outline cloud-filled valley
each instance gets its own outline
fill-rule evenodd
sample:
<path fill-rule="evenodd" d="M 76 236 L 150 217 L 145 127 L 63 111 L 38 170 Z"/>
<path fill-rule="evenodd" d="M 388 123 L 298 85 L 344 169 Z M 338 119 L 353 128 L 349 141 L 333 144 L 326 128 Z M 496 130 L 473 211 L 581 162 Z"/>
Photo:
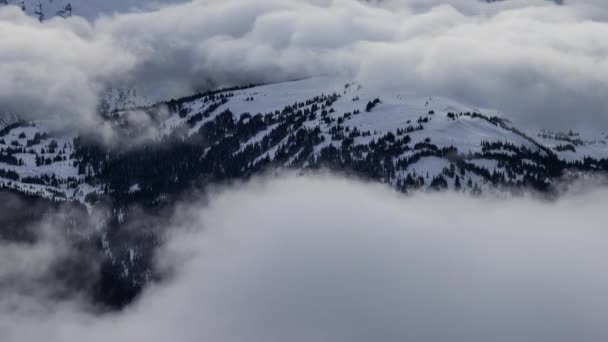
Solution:
<path fill-rule="evenodd" d="M 597 341 L 607 337 L 606 321 L 608 306 L 604 292 L 608 279 L 602 271 L 606 253 L 606 233 L 602 222 L 606 190 L 588 190 L 572 193 L 553 203 L 530 198 L 508 199 L 477 198 L 451 194 L 422 194 L 406 197 L 382 186 L 325 175 L 258 180 L 212 192 L 208 201 L 183 201 L 168 225 L 166 243 L 158 254 L 158 267 L 168 273 L 166 279 L 147 288 L 135 303 L 121 312 L 97 314 L 80 300 L 43 297 L 46 292 L 34 291 L 24 294 L 5 284 L 0 302 L 0 338 L 4 341 L 108 341 L 164 341 L 177 337 L 183 341 L 215 340 L 228 341 L 394 341 L 398 340 L 537 341 Z M 45 269 L 34 261 L 51 260 L 62 248 L 48 249 L 46 241 L 27 250 L 33 261 L 14 266 L 25 279 L 33 279 Z M 11 269 L 2 268 L 0 284 L 10 277 Z M 0 249 L 3 257 L 15 251 L 5 244 Z"/>
<path fill-rule="evenodd" d="M 308 1 L 199 0 L 188 3 L 171 5 L 157 11 L 103 16 L 91 22 L 78 17 L 53 19 L 42 22 L 25 16 L 17 7 L 0 8 L 2 31 L 2 74 L 0 101 L 8 111 L 44 118 L 54 114 L 63 115 L 85 126 L 94 126 L 100 93 L 111 87 L 134 87 L 156 99 L 168 99 L 219 86 L 274 82 L 319 75 L 345 75 L 374 87 L 454 98 L 474 106 L 497 109 L 520 122 L 546 127 L 565 128 L 608 124 L 605 114 L 608 107 L 604 94 L 607 90 L 606 39 L 608 11 L 601 1 L 567 1 L 562 7 L 545 0 L 486 3 L 468 0 L 359 2 L 354 0 Z"/>

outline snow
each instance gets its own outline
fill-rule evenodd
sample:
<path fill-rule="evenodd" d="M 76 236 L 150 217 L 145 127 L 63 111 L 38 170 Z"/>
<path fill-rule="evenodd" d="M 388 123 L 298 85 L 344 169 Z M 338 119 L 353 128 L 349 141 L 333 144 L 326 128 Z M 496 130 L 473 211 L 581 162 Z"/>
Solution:
<path fill-rule="evenodd" d="M 335 118 L 343 117 L 345 113 L 361 112 L 344 122 L 344 127 L 357 128 L 362 132 L 371 131 L 371 136 L 357 138 L 356 143 L 366 143 L 383 135 L 411 125 L 416 127 L 418 118 L 429 117 L 430 122 L 423 124 L 425 130 L 409 133 L 415 143 L 430 137 L 433 144 L 444 147 L 455 146 L 462 152 L 481 152 L 481 141 L 503 141 L 532 148 L 536 148 L 532 143 L 519 135 L 480 119 L 463 116 L 453 120 L 447 117 L 447 112 L 477 112 L 475 108 L 446 98 L 418 96 L 404 93 L 386 94 L 368 89 L 356 82 L 349 82 L 339 78 L 320 77 L 302 80 L 261 86 L 235 92 L 235 96 L 215 112 L 217 113 L 229 108 L 237 118 L 244 113 L 263 114 L 282 109 L 286 106 L 322 95 L 337 93 L 341 97 L 331 106 L 335 111 L 331 116 Z M 382 102 L 370 112 L 364 111 L 367 103 L 377 98 Z M 165 127 L 175 127 L 179 120 L 173 117 L 166 122 Z M 201 111 L 200 105 L 195 102 L 190 107 L 191 112 Z M 212 117 L 199 123 L 190 130 L 191 134 L 197 131 L 199 127 Z M 259 140 L 264 136 L 260 134 L 247 144 L 251 144 Z M 312 128 L 320 122 L 309 122 L 305 125 Z M 329 128 L 321 123 L 322 128 L 326 133 Z M 497 111 L 487 110 L 491 114 Z M 252 97 L 254 101 L 246 101 Z M 433 111 L 435 115 L 428 115 Z"/>
<path fill-rule="evenodd" d="M 310 99 L 323 94 L 327 95 L 335 92 L 340 93 L 341 89 L 347 82 L 339 78 L 325 77 L 317 77 L 308 79 L 267 85 L 260 86 L 240 91 L 235 92 L 235 97 L 231 99 L 228 106 L 235 115 L 246 113 L 254 115 L 259 113 L 263 114 L 277 110 L 282 110 L 285 106 Z M 254 101 L 244 101 L 248 97 L 253 97 Z"/>
<path fill-rule="evenodd" d="M 244 112 L 252 115 L 274 113 L 288 106 L 324 95 L 339 94 L 338 98 L 330 107 L 335 111 L 328 115 L 337 121 L 326 124 L 319 116 L 304 123 L 307 128 L 320 127 L 324 142 L 314 147 L 314 153 L 318 155 L 323 148 L 331 144 L 339 148 L 341 141 L 331 139 L 330 128 L 338 126 L 338 120 L 344 120 L 339 126 L 372 134 L 355 138 L 355 144 L 366 144 L 383 136 L 388 132 L 418 126 L 418 118 L 424 118 L 423 129 L 407 133 L 412 140 L 410 145 L 427 140 L 440 148 L 454 146 L 461 154 L 482 152 L 482 142 L 504 142 L 537 150 L 535 141 L 552 150 L 567 143 L 556 136 L 544 135 L 539 137 L 538 132 L 527 132 L 532 141 L 511 129 L 511 123 L 495 124 L 483 118 L 464 115 L 448 117 L 447 113 L 480 113 L 488 117 L 496 114 L 497 110 L 487 109 L 481 110 L 449 98 L 367 88 L 364 84 L 333 77 L 317 77 L 308 79 L 258 86 L 230 92 L 234 95 L 211 114 L 191 127 L 187 125 L 188 119 L 206 109 L 211 103 L 199 98 L 183 104 L 185 117 L 180 117 L 178 113 L 173 113 L 158 127 L 159 139 L 170 134 L 176 129 L 186 127 L 190 134 L 195 134 L 203 124 L 228 108 L 238 119 Z M 25 151 L 14 155 L 23 161 L 23 165 L 10 165 L 0 162 L 0 169 L 16 171 L 21 177 L 38 177 L 42 175 L 52 175 L 61 180 L 74 179 L 83 180 L 72 160 L 74 134 L 64 134 L 52 133 L 52 122 L 36 122 L 29 125 L 14 128 L 0 139 L 0 149 L 9 148 L 14 144 L 24 147 Z M 45 197 L 54 198 L 59 194 L 66 198 L 83 202 L 88 194 L 101 192 L 100 188 L 87 184 L 80 184 L 77 189 L 68 189 L 64 183 L 55 188 L 0 179 L 0 184 L 19 191 L 40 194 Z M 587 156 L 595 158 L 608 158 L 608 144 L 605 136 L 586 136 L 577 133 L 576 138 L 582 142 L 575 146 L 576 152 L 567 151 L 555 153 L 563 160 L 570 161 L 581 160 Z M 406 170 L 397 170 L 397 179 L 413 172 L 424 177 L 428 174 L 430 179 L 442 173 L 451 164 L 448 160 L 436 157 L 426 157 L 409 166 Z M 44 156 L 52 159 L 65 149 L 65 160 L 37 166 L 35 155 L 45 151 Z M 276 127 L 271 126 L 258 133 L 241 146 L 239 152 L 249 145 L 259 142 Z M 471 163 L 485 168 L 492 172 L 498 168 L 496 160 L 474 159 Z M 259 156 L 258 161 L 267 156 L 272 158 L 285 139 Z M 37 133 L 51 133 L 37 144 L 27 147 L 27 141 L 32 140 Z M 367 103 L 376 99 L 381 102 L 370 111 L 366 111 Z M 476 175 L 467 173 L 460 183 L 470 178 L 477 182 L 482 182 Z M 141 191 L 143 184 L 132 184 L 129 193 Z M 57 142 L 57 151 L 49 153 L 49 146 L 52 140 Z M 410 151 L 400 157 L 410 156 L 416 151 Z M 511 154 L 514 152 L 503 150 L 502 154 Z M 448 183 L 453 187 L 453 180 L 449 178 Z M 346 113 L 351 113 L 350 118 L 345 118 Z"/>
<path fill-rule="evenodd" d="M 135 88 L 122 89 L 118 88 L 108 90 L 101 98 L 102 105 L 101 106 L 106 112 L 111 113 L 116 111 L 125 110 L 141 107 L 149 106 L 155 103 L 155 99 L 139 94 Z"/>
<path fill-rule="evenodd" d="M 131 194 L 141 191 L 141 188 L 139 184 L 136 184 L 132 185 L 129 189 L 129 193 Z"/>
<path fill-rule="evenodd" d="M 103 15 L 111 15 L 117 13 L 123 13 L 153 10 L 161 6 L 188 2 L 188 0 L 7 0 L 8 5 L 21 7 L 22 2 L 24 4 L 26 13 L 33 16 L 38 17 L 36 13 L 40 5 L 45 19 L 49 19 L 56 16 L 58 12 L 66 8 L 67 4 L 71 4 L 72 10 L 72 15 L 83 17 L 91 21 Z"/>
<path fill-rule="evenodd" d="M 0 178 L 0 186 L 29 194 L 34 194 L 41 197 L 62 201 L 76 198 L 76 192 L 72 189 L 68 189 L 68 180 L 80 180 L 84 177 L 78 174 L 78 169 L 70 158 L 73 152 L 73 140 L 76 135 L 70 133 L 61 135 L 53 132 L 47 121 L 37 121 L 14 128 L 0 138 L 0 150 L 14 148 L 21 148 L 25 150 L 21 153 L 9 153 L 14 157 L 22 161 L 22 165 L 14 165 L 0 162 L 0 170 L 14 171 L 21 177 L 21 181 L 17 181 Z M 54 177 L 60 184 L 53 186 L 34 184 L 23 182 L 24 178 L 39 178 L 46 175 Z M 53 161 L 49 164 L 37 165 L 36 155 Z M 32 142 L 36 134 L 47 135 L 38 142 L 28 147 L 28 140 Z M 50 151 L 51 144 L 57 144 L 54 152 Z M 79 197 L 83 200 L 88 192 Z M 60 156 L 62 160 L 54 160 Z"/>
<path fill-rule="evenodd" d="M 594 136 L 596 135 L 587 136 L 579 133 L 575 138 L 581 142 L 577 143 L 573 143 L 558 137 L 548 137 L 542 136 L 534 137 L 537 141 L 550 148 L 557 154 L 560 159 L 570 162 L 581 161 L 585 158 L 588 157 L 595 159 L 608 159 L 608 139 L 604 136 Z M 556 147 L 560 145 L 574 145 L 576 152 L 568 151 L 557 151 Z"/>

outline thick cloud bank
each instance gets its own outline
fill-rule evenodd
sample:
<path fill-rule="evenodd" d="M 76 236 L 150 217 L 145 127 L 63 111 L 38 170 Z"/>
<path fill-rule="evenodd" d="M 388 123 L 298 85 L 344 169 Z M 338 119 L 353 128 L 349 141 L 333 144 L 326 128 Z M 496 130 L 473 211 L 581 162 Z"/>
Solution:
<path fill-rule="evenodd" d="M 478 106 L 496 108 L 519 120 L 540 126 L 565 127 L 608 124 L 608 101 L 604 94 L 608 92 L 608 40 L 608 7 L 603 0 L 571 0 L 560 6 L 545 0 L 510 0 L 490 4 L 474 0 L 412 0 L 390 1 L 322 0 L 196 0 L 189 3 L 169 6 L 156 11 L 102 17 L 91 23 L 78 18 L 49 20 L 43 23 L 27 18 L 14 7 L 0 10 L 0 101 L 4 109 L 40 116 L 60 113 L 87 125 L 93 120 L 99 92 L 111 86 L 134 86 L 142 92 L 161 98 L 168 98 L 215 86 L 277 81 L 323 74 L 344 74 L 360 80 L 370 86 L 417 91 L 429 95 L 446 95 Z"/>
<path fill-rule="evenodd" d="M 570 195 L 552 204 L 529 199 L 497 200 L 443 194 L 406 197 L 379 186 L 326 177 L 299 177 L 252 183 L 213 195 L 207 206 L 194 205 L 183 208 L 175 218 L 172 230 L 176 232 L 160 255 L 159 264 L 173 271 L 171 279 L 148 289 L 136 304 L 117 314 L 96 316 L 80 309 L 78 304 L 55 303 L 32 296 L 17 299 L 6 291 L 0 297 L 0 340 L 5 341 L 207 341 L 244 342 L 297 341 L 602 341 L 608 337 L 608 298 L 605 293 L 608 283 L 604 268 L 608 253 L 604 219 L 606 191 Z"/>

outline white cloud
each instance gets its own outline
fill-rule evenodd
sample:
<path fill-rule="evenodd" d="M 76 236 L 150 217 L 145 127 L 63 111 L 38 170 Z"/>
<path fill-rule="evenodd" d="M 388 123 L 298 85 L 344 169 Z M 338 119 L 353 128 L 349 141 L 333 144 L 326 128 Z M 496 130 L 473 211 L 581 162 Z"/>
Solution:
<path fill-rule="evenodd" d="M 0 11 L 0 78 L 0 99 L 2 110 L 32 117 L 48 117 L 54 115 L 66 115 L 72 118 L 77 118 L 87 123 L 93 119 L 92 113 L 97 105 L 97 94 L 107 83 L 117 79 L 135 65 L 135 57 L 113 45 L 111 37 L 96 32 L 89 23 L 81 19 L 75 19 L 67 21 L 57 20 L 42 24 L 31 18 L 25 16 L 17 8 L 9 7 Z"/>
<path fill-rule="evenodd" d="M 453 194 L 403 196 L 384 187 L 328 177 L 292 177 L 269 181 L 254 182 L 212 195 L 208 206 L 188 205 L 178 212 L 171 231 L 176 232 L 159 258 L 162 265 L 175 267 L 172 278 L 147 290 L 137 303 L 120 313 L 97 316 L 79 310 L 76 304 L 57 304 L 48 311 L 24 311 L 18 306 L 0 314 L 0 338 L 4 341 L 44 340 L 49 341 L 170 341 L 323 341 L 443 341 L 454 340 L 479 341 L 598 341 L 607 338 L 608 300 L 605 295 L 608 279 L 602 270 L 608 253 L 604 217 L 605 190 L 568 195 L 554 204 L 530 199 L 504 200 L 464 197 Z"/>
<path fill-rule="evenodd" d="M 2 78 L 0 100 L 9 108 L 44 115 L 48 112 L 66 112 L 77 118 L 84 116 L 89 122 L 99 90 L 111 84 L 130 84 L 148 92 L 168 98 L 219 85 L 275 81 L 321 74 L 347 74 L 378 87 L 391 86 L 432 95 L 447 95 L 482 107 L 494 107 L 523 122 L 546 126 L 608 125 L 608 102 L 604 95 L 608 90 L 607 44 L 604 38 L 608 33 L 608 8 L 603 1 L 569 1 L 563 7 L 544 0 L 526 1 L 514 0 L 491 4 L 466 0 L 432 1 L 382 1 L 369 4 L 352 0 L 266 0 L 199 0 L 155 11 L 102 17 L 90 25 L 76 18 L 65 21 L 53 20 L 43 24 L 25 18 L 15 10 L 2 10 L 2 73 L 10 76 Z"/>

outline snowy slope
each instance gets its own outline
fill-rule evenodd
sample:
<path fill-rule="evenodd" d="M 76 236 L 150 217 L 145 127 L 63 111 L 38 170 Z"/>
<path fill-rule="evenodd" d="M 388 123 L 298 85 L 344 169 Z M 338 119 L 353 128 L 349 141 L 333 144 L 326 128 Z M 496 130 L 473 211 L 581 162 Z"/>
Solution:
<path fill-rule="evenodd" d="M 455 163 L 448 158 L 435 156 L 437 150 L 455 148 L 473 171 L 464 171 L 461 175 L 461 180 L 469 179 L 481 189 L 490 187 L 488 177 L 497 173 L 506 175 L 509 184 L 525 181 L 525 177 L 531 175 L 529 169 L 536 170 L 536 176 L 543 178 L 543 169 L 549 167 L 531 159 L 556 157 L 560 162 L 566 164 L 591 158 L 598 160 L 608 158 L 608 147 L 605 138 L 596 138 L 579 141 L 575 150 L 563 149 L 564 142 L 540 132 L 528 132 L 497 116 L 496 110 L 474 108 L 450 99 L 413 94 L 369 89 L 362 84 L 334 78 L 319 77 L 298 81 L 267 85 L 227 92 L 228 96 L 220 102 L 210 101 L 208 97 L 186 100 L 173 110 L 181 115 L 173 115 L 160 125 L 161 134 L 166 136 L 184 126 L 190 135 L 197 135 L 205 125 L 216 124 L 219 114 L 229 110 L 235 121 L 246 121 L 257 114 L 281 113 L 277 117 L 284 115 L 285 108 L 296 105 L 302 110 L 313 111 L 313 106 L 307 102 L 315 98 L 336 97 L 327 107 L 328 115 L 323 117 L 321 108 L 317 109 L 317 115 L 304 121 L 300 127 L 291 126 L 290 131 L 319 128 L 324 141 L 314 146 L 314 153 L 308 159 L 317 159 L 329 145 L 341 150 L 347 135 L 353 135 L 352 146 L 366 148 L 393 133 L 400 137 L 406 135 L 411 141 L 399 155 L 390 156 L 397 169 L 381 181 L 397 185 L 408 177 L 424 176 L 428 184 L 434 177 L 449 174 Z M 288 148 L 290 136 L 285 136 L 282 140 L 265 150 L 253 161 L 253 165 L 267 158 L 285 168 L 307 168 L 311 163 L 297 164 L 296 160 L 302 156 L 296 153 L 286 160 L 277 161 L 276 152 Z M 276 131 L 279 124 L 275 123 L 263 128 L 253 136 L 244 138 L 235 154 L 244 153 L 249 148 L 259 149 L 259 145 Z M 380 101 L 371 111 L 366 110 L 367 104 L 376 100 Z M 489 142 L 503 144 L 506 146 L 488 146 Z M 454 187 L 455 178 L 453 177 L 448 187 Z M 207 147 L 204 152 L 209 154 L 213 147 Z M 564 169 L 579 165 L 564 165 Z M 356 130 L 364 134 L 353 134 Z"/>
<path fill-rule="evenodd" d="M 419 96 L 412 94 L 369 91 L 362 85 L 329 78 L 320 77 L 305 80 L 262 86 L 235 92 L 233 97 L 215 111 L 220 112 L 224 109 L 230 109 L 237 117 L 244 113 L 254 114 L 271 112 L 300 101 L 322 95 L 335 93 L 340 96 L 332 106 L 335 112 L 328 116 L 337 120 L 347 113 L 352 113 L 358 110 L 360 114 L 353 116 L 344 122 L 343 126 L 371 132 L 371 136 L 358 138 L 355 140 L 362 143 L 370 141 L 401 128 L 416 124 L 421 117 L 430 119 L 423 131 L 410 133 L 414 142 L 430 138 L 436 145 L 443 146 L 455 145 L 466 151 L 481 152 L 481 141 L 508 141 L 518 145 L 528 146 L 534 148 L 533 144 L 522 136 L 501 128 L 483 120 L 466 117 L 455 120 L 447 118 L 448 113 L 480 112 L 479 110 L 446 98 Z M 190 116 L 205 107 L 202 100 L 190 102 L 186 107 Z M 367 103 L 378 98 L 382 102 L 370 112 L 364 111 Z M 495 114 L 496 110 L 483 110 L 484 114 L 491 116 Z M 190 130 L 193 132 L 208 120 L 204 120 Z M 176 125 L 175 117 L 164 124 Z M 253 101 L 246 101 L 249 97 Z M 331 128 L 332 124 L 325 127 Z M 186 121 L 187 117 L 180 121 Z"/>
<path fill-rule="evenodd" d="M 19 120 L 17 116 L 7 113 L 1 113 L 0 111 L 0 130 L 11 124 L 12 124 L 16 122 Z"/>
<path fill-rule="evenodd" d="M 81 197 L 76 190 L 78 182 L 85 176 L 80 174 L 72 161 L 74 134 L 54 136 L 43 122 L 32 122 L 19 125 L 9 130 L 0 130 L 0 169 L 3 177 L 0 177 L 0 187 L 16 190 L 23 193 L 60 200 L 64 200 Z M 19 175 L 19 180 L 14 176 Z M 44 185 L 41 179 L 45 179 Z"/>
<path fill-rule="evenodd" d="M 66 17 L 71 15 L 84 17 L 90 20 L 93 20 L 102 15 L 111 15 L 115 13 L 119 13 L 150 10 L 160 6 L 186 2 L 186 0 L 0 0 L 0 5 L 9 5 L 18 6 L 24 10 L 25 12 L 42 20 L 48 19 L 57 16 L 61 16 Z"/>
<path fill-rule="evenodd" d="M 238 116 L 243 113 L 257 114 L 279 109 L 305 99 L 309 99 L 319 95 L 336 93 L 341 96 L 332 106 L 335 112 L 329 116 L 337 120 L 346 113 L 352 113 L 358 109 L 361 113 L 344 122 L 344 126 L 358 129 L 362 131 L 371 131 L 372 136 L 359 138 L 356 142 L 366 142 L 415 123 L 421 118 L 431 118 L 424 131 L 412 133 L 414 141 L 429 138 L 435 143 L 442 146 L 454 145 L 473 151 L 480 151 L 480 141 L 485 140 L 511 141 L 519 145 L 529 145 L 528 141 L 513 133 L 499 128 L 484 121 L 466 118 L 457 121 L 449 120 L 446 116 L 448 112 L 477 112 L 476 109 L 445 98 L 419 96 L 399 93 L 381 93 L 367 90 L 363 85 L 320 77 L 312 79 L 253 88 L 236 93 L 224 107 L 229 109 Z M 380 98 L 381 102 L 372 112 L 365 112 L 366 103 Z M 249 97 L 254 98 L 250 103 L 245 100 Z M 197 104 L 193 102 L 193 108 L 197 108 Z M 436 115 L 429 115 L 432 111 Z"/>
<path fill-rule="evenodd" d="M 585 138 L 578 133 L 528 132 L 497 116 L 495 110 L 473 108 L 452 99 L 370 89 L 363 84 L 334 78 L 319 77 L 297 81 L 217 91 L 168 102 L 161 106 L 169 108 L 169 115 L 156 122 L 158 127 L 146 127 L 146 133 L 157 131 L 156 144 L 162 145 L 171 136 L 182 136 L 182 140 L 200 150 L 200 156 L 190 160 L 186 157 L 175 159 L 178 163 L 183 161 L 189 169 L 196 166 L 201 174 L 212 173 L 219 177 L 241 177 L 266 168 L 303 170 L 331 164 L 392 185 L 400 189 L 436 187 L 458 189 L 467 185 L 477 191 L 507 185 L 526 186 L 529 182 L 552 183 L 551 179 L 569 168 L 603 169 L 607 167 L 608 145 L 605 137 Z M 139 167 L 110 153 L 98 160 L 90 160 L 89 156 L 76 155 L 74 134 L 54 134 L 43 121 L 6 127 L 0 134 L 0 186 L 57 200 L 84 200 L 88 194 L 107 192 L 134 196 L 143 191 L 154 192 L 146 182 L 149 168 L 156 168 L 155 173 L 178 182 L 185 181 L 177 166 L 170 163 L 155 163 L 138 171 L 129 171 L 130 178 L 115 174 L 117 169 L 107 161 L 113 158 L 123 167 Z M 111 119 L 118 130 L 128 126 L 130 111 L 122 111 L 112 115 Z M 156 109 L 149 107 L 137 111 L 153 113 Z M 105 179 L 96 179 L 101 173 Z"/>
<path fill-rule="evenodd" d="M 320 120 L 312 120 L 304 124 L 309 127 L 320 126 L 325 139 L 316 149 L 317 154 L 324 146 L 332 145 L 339 148 L 343 140 L 332 138 L 331 131 L 337 127 L 343 127 L 351 130 L 356 129 L 370 134 L 354 138 L 353 145 L 364 145 L 380 139 L 389 133 L 396 133 L 400 129 L 417 126 L 422 122 L 424 129 L 407 133 L 412 140 L 411 145 L 428 141 L 439 148 L 457 147 L 461 153 L 482 153 L 482 142 L 487 141 L 505 142 L 539 151 L 538 146 L 528 138 L 481 118 L 474 118 L 466 115 L 455 119 L 448 118 L 448 113 L 478 113 L 479 110 L 446 98 L 418 96 L 414 94 L 377 92 L 368 90 L 361 84 L 323 77 L 311 79 L 257 87 L 236 92 L 227 102 L 213 112 L 218 113 L 228 109 L 238 118 L 244 113 L 254 114 L 274 112 L 292 104 L 326 94 L 336 94 L 340 97 L 332 104 L 333 113 L 327 115 L 333 122 L 325 123 Z M 394 178 L 382 180 L 395 184 L 409 175 L 424 175 L 428 180 L 439 175 L 451 164 L 444 159 L 433 157 L 426 157 L 398 172 Z M 187 104 L 184 109 L 189 114 L 180 121 L 185 122 L 195 114 L 205 109 L 202 99 Z M 169 131 L 179 125 L 180 119 L 173 117 L 164 124 L 165 131 Z M 203 124 L 214 119 L 212 115 L 190 128 L 190 135 L 198 131 Z M 259 142 L 270 131 L 266 131 L 246 142 L 245 146 Z M 369 112 L 365 110 L 368 103 L 377 99 L 381 102 Z M 273 158 L 278 147 L 274 147 L 261 156 Z M 397 157 L 402 159 L 416 155 L 417 151 L 408 151 Z M 486 160 L 472 160 L 473 163 L 488 165 Z M 478 183 L 479 179 L 474 175 L 467 175 Z M 490 172 L 497 170 L 496 162 L 493 166 Z M 486 111 L 490 116 L 497 111 Z M 287 162 L 283 167 L 291 167 Z M 608 156 L 608 149 L 603 153 Z"/>

